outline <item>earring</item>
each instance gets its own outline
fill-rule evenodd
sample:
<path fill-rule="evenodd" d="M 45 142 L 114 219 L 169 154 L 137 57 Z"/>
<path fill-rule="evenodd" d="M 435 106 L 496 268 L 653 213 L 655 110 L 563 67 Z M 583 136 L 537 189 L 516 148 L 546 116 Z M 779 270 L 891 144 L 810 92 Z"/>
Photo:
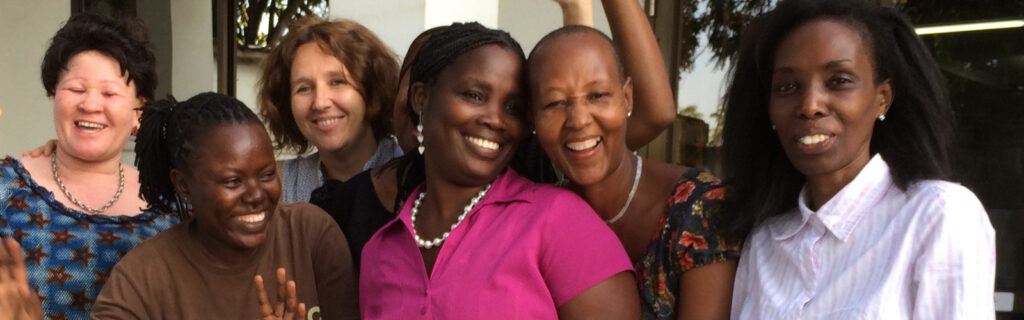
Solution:
<path fill-rule="evenodd" d="M 775 125 L 771 125 L 771 129 L 772 131 L 776 131 L 776 127 Z"/>
<path fill-rule="evenodd" d="M 419 115 L 420 120 L 418 124 L 416 125 L 416 129 L 418 133 L 417 137 L 416 137 L 419 145 L 418 146 L 418 150 L 421 155 L 424 154 L 425 148 L 424 143 L 422 119 L 422 115 L 420 113 L 420 117 Z"/>
<path fill-rule="evenodd" d="M 631 117 L 632 112 L 630 111 L 628 111 L 627 114 L 627 118 Z"/>
<path fill-rule="evenodd" d="M 883 121 L 887 118 L 886 117 L 884 113 L 883 113 L 879 115 L 878 118 L 880 122 L 885 122 Z"/>

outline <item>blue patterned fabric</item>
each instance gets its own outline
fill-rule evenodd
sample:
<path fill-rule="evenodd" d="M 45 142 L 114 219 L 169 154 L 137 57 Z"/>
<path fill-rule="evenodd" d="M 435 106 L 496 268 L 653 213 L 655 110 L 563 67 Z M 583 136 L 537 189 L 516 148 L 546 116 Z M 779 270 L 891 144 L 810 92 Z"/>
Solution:
<path fill-rule="evenodd" d="M 127 251 L 161 231 L 169 228 L 179 221 L 175 216 L 146 212 L 133 216 L 106 216 L 92 215 L 68 208 L 54 199 L 53 193 L 41 187 L 32 179 L 19 161 L 8 157 L 0 161 L 0 235 L 16 239 L 24 249 L 30 284 L 41 298 L 45 319 L 88 319 L 92 305 L 113 267 Z"/>

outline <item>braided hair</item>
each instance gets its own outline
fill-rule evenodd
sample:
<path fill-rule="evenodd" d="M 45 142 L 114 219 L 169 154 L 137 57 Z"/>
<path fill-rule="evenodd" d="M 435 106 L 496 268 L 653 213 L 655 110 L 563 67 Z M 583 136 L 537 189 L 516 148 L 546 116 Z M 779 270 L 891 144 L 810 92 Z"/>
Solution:
<path fill-rule="evenodd" d="M 141 186 L 140 195 L 149 205 L 148 210 L 157 210 L 164 213 L 175 212 L 183 219 L 188 216 L 187 209 L 183 205 L 170 178 L 170 169 L 176 169 L 187 173 L 191 172 L 191 163 L 202 142 L 201 138 L 210 128 L 225 125 L 249 123 L 263 125 L 254 112 L 237 99 L 217 93 L 208 92 L 199 94 L 183 102 L 178 102 L 171 98 L 146 104 L 142 108 L 141 124 L 137 134 L 135 147 L 136 157 L 135 163 L 138 168 Z"/>
<path fill-rule="evenodd" d="M 526 58 L 521 46 L 507 32 L 487 28 L 475 22 L 468 23 L 455 23 L 443 29 L 435 31 L 423 45 L 412 60 L 409 84 L 420 82 L 429 86 L 433 84 L 442 70 L 449 66 L 459 57 L 479 47 L 487 45 L 496 45 L 516 54 L 521 64 L 525 66 Z M 412 152 L 387 164 L 397 170 L 397 183 L 398 189 L 393 211 L 398 212 L 405 200 L 411 194 L 412 190 L 425 180 L 425 168 L 423 155 L 417 152 Z M 521 147 L 513 158 L 511 166 L 529 178 L 538 177 L 545 177 L 554 182 L 554 175 L 550 165 L 546 158 L 537 158 L 535 152 L 528 157 L 520 156 Z M 412 109 L 412 90 L 410 90 L 406 106 L 409 115 L 417 114 Z M 525 165 L 524 157 L 532 162 L 548 163 L 548 165 Z M 519 77 L 520 87 L 526 88 L 526 77 Z M 540 172 L 546 170 L 551 173 L 545 175 L 534 175 L 527 172 Z M 420 118 L 412 117 L 413 124 L 419 124 Z M 527 170 L 519 171 L 520 164 Z M 543 152 L 539 147 L 535 147 L 536 151 Z M 539 169 L 528 169 L 535 167 Z"/>

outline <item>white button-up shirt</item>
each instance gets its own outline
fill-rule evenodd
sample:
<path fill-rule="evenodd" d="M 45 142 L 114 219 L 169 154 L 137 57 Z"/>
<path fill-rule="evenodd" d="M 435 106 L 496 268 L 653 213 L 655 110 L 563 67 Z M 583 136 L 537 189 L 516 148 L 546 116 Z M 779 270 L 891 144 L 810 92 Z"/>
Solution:
<path fill-rule="evenodd" d="M 807 208 L 808 192 L 805 185 L 799 196 L 799 207 L 782 215 L 771 218 L 754 230 L 744 245 L 736 277 L 732 307 L 732 319 L 994 319 L 995 246 L 993 229 L 984 208 L 972 192 L 958 184 L 931 180 L 914 183 L 904 192 L 893 183 L 888 166 L 877 154 L 849 184 L 816 211 Z"/>

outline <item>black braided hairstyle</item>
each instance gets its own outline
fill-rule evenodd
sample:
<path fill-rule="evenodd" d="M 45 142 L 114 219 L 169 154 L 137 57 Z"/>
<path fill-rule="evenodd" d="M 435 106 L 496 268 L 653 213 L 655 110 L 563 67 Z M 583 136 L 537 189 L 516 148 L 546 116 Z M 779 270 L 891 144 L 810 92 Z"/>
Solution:
<path fill-rule="evenodd" d="M 138 169 L 141 186 L 140 195 L 149 205 L 148 210 L 157 210 L 164 213 L 176 212 L 181 219 L 189 217 L 187 210 L 181 201 L 170 178 L 170 169 L 177 169 L 186 173 L 191 173 L 191 162 L 202 141 L 203 135 L 210 129 L 217 126 L 248 123 L 264 126 L 254 112 L 243 103 L 234 98 L 213 92 L 199 94 L 183 102 L 178 102 L 171 98 L 150 103 L 142 107 L 141 125 L 137 134 L 135 147 L 136 157 L 135 163 Z"/>
<path fill-rule="evenodd" d="M 475 22 L 468 23 L 455 23 L 432 34 L 413 59 L 410 74 L 409 84 L 420 82 L 431 85 L 444 68 L 448 67 L 460 56 L 484 45 L 495 45 L 513 52 L 518 56 L 521 64 L 525 66 L 526 58 L 520 45 L 505 31 L 490 29 Z M 397 170 L 397 181 L 398 191 L 395 201 L 394 212 L 398 212 L 407 197 L 411 194 L 412 190 L 425 180 L 424 156 L 417 152 L 412 152 L 387 164 Z M 538 143 L 529 143 L 529 136 L 517 151 L 510 165 L 522 175 L 535 181 L 546 179 L 550 182 L 555 180 L 552 168 Z M 406 106 L 410 115 L 417 114 L 412 109 L 412 89 Z M 527 88 L 526 77 L 520 77 L 520 88 Z M 413 124 L 419 124 L 419 117 L 412 117 Z M 532 152 L 524 152 L 525 146 L 531 146 Z M 530 108 L 525 108 L 524 113 Z"/>

